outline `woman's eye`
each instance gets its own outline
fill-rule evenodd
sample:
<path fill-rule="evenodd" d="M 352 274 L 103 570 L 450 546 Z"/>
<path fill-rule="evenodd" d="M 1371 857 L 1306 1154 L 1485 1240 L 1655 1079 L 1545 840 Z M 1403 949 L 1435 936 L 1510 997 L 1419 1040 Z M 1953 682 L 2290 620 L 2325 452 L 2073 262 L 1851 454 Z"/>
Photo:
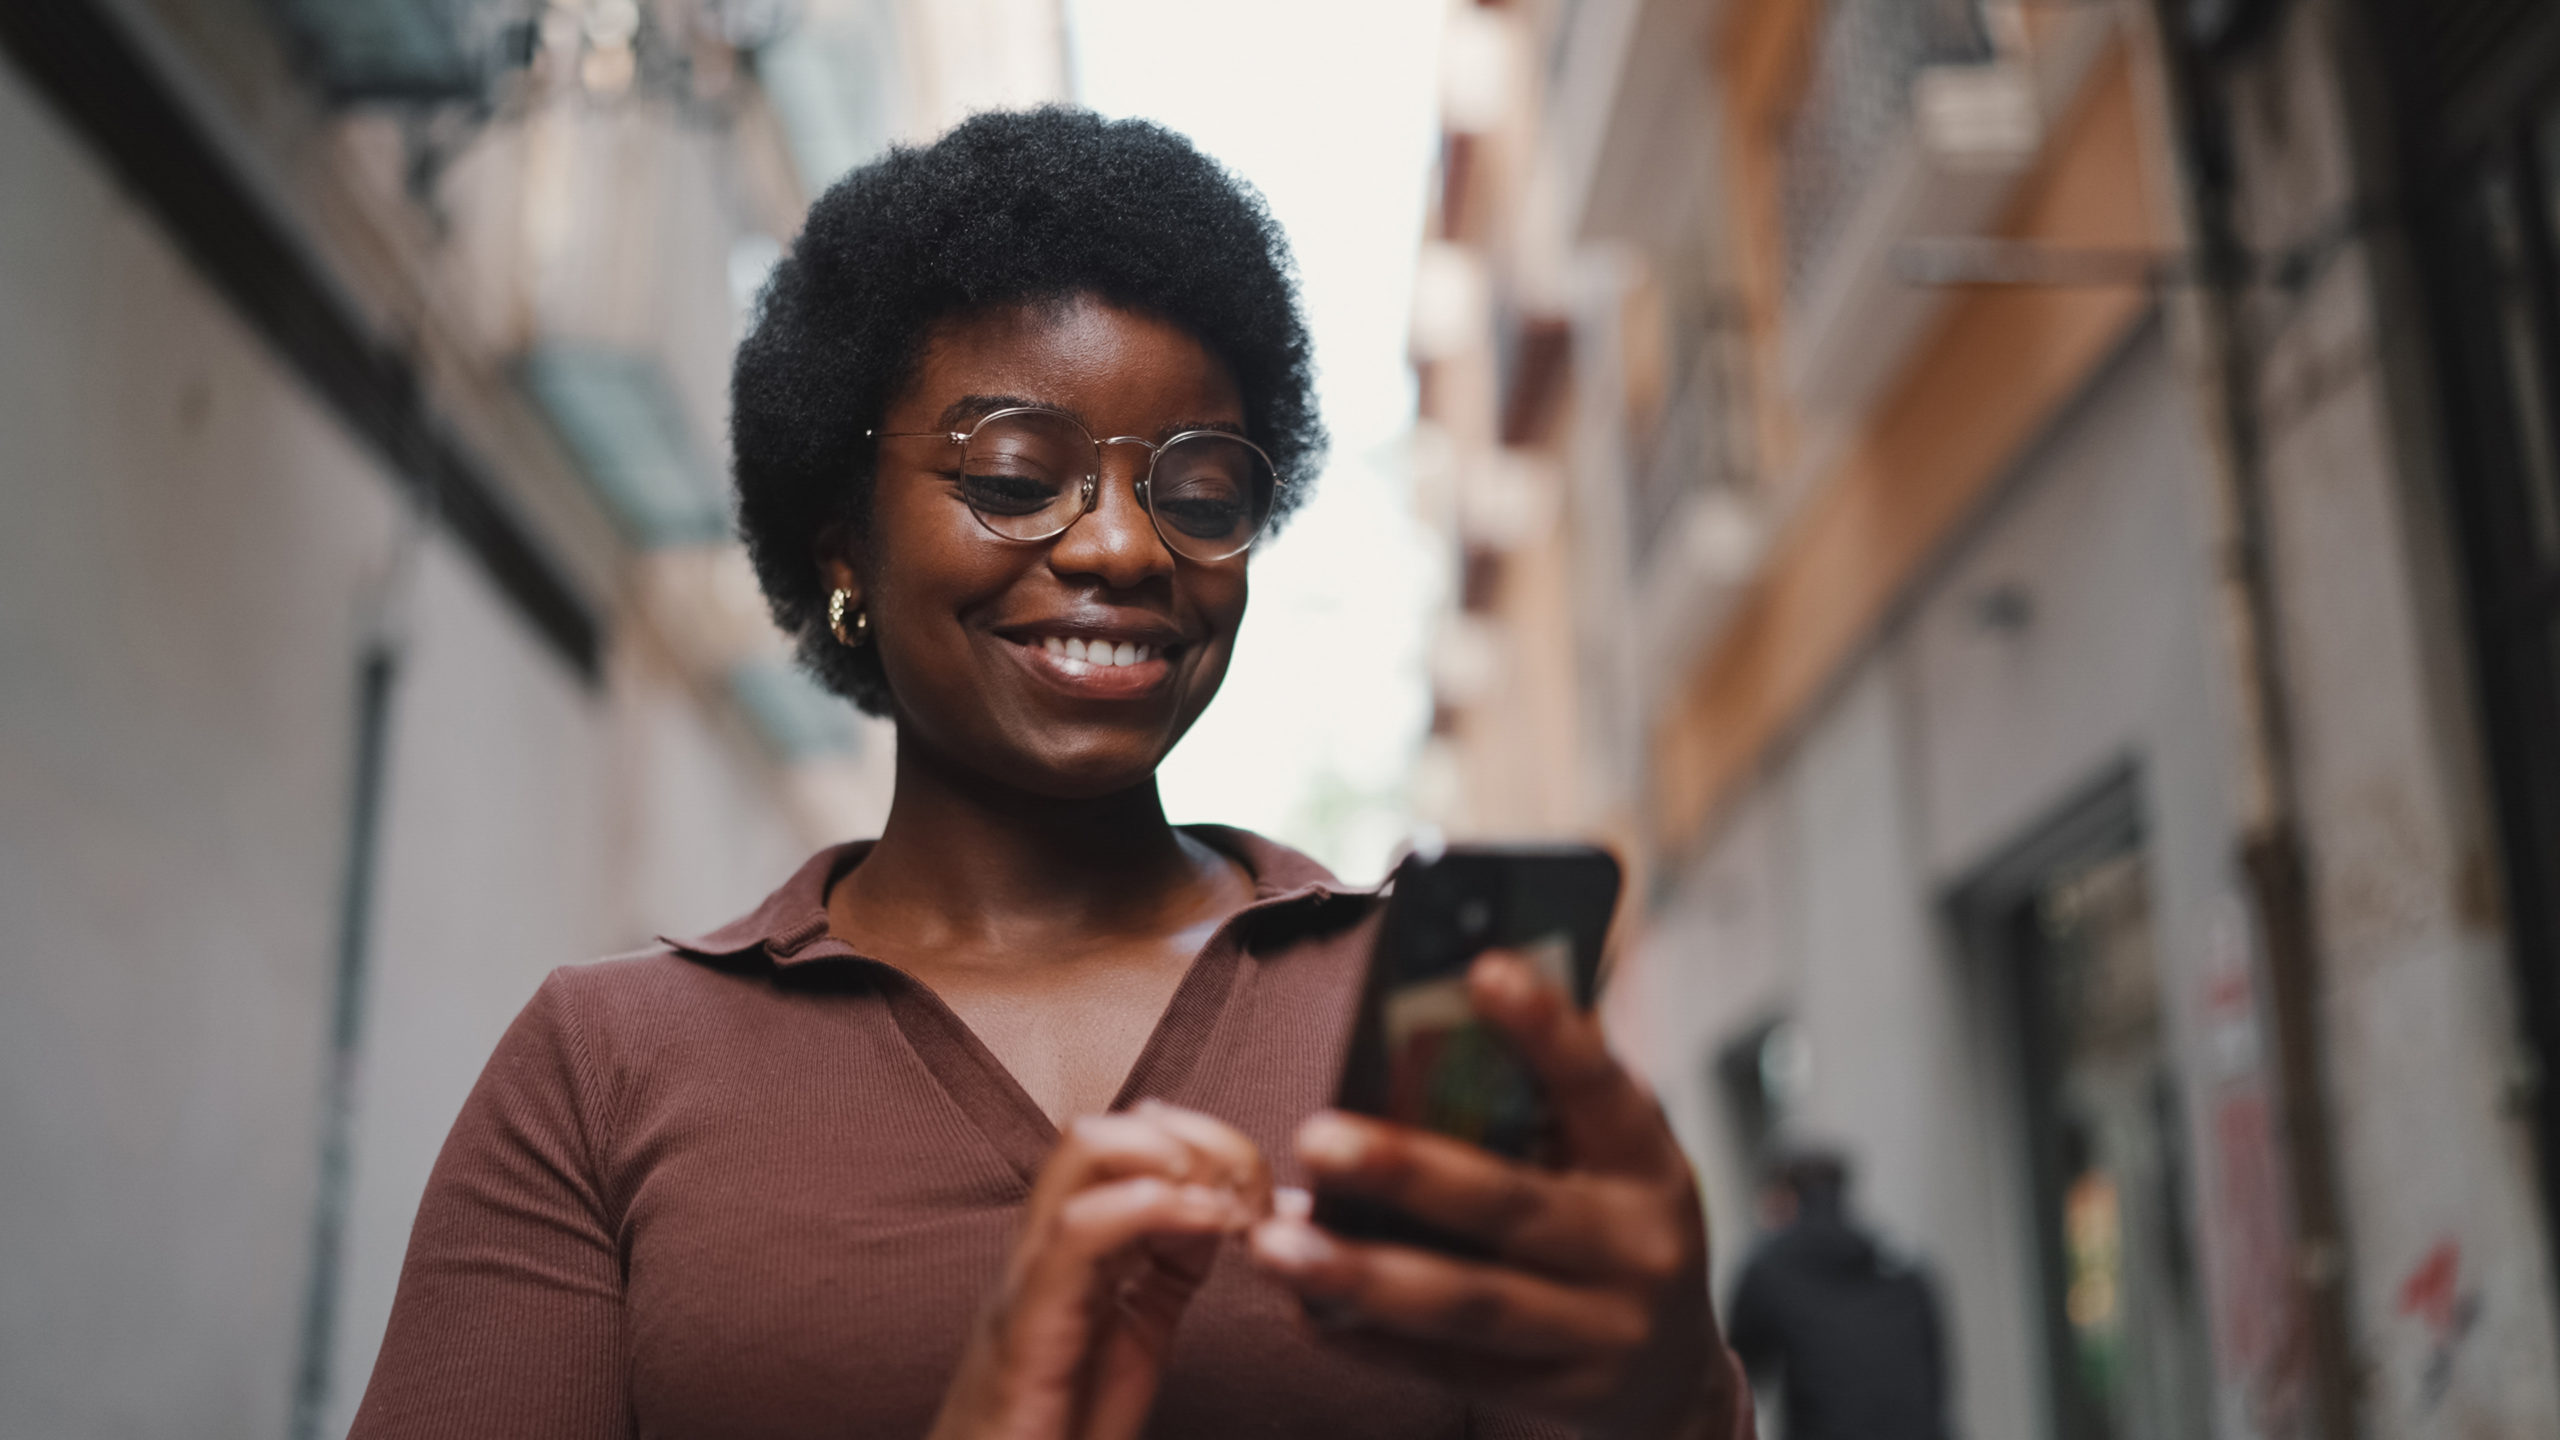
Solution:
<path fill-rule="evenodd" d="M 1162 498 L 1155 507 L 1158 514 L 1184 533 L 1203 538 L 1211 538 L 1232 534 L 1244 521 L 1244 507 L 1233 500 L 1221 497 L 1184 495 Z"/>
<path fill-rule="evenodd" d="M 1054 503 L 1060 491 L 1059 485 L 1045 478 L 1016 474 L 964 472 L 960 478 L 960 488 L 967 503 L 982 512 L 1009 515 L 1022 515 L 1036 512 Z"/>

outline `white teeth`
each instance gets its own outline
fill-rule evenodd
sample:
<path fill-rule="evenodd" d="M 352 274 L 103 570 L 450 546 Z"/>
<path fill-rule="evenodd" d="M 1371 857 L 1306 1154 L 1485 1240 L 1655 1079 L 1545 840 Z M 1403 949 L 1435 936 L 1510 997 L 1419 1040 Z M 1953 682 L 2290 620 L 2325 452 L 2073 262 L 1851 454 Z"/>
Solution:
<path fill-rule="evenodd" d="M 1154 658 L 1156 651 L 1153 646 L 1128 642 L 1113 643 L 1107 641 L 1045 636 L 1040 639 L 1041 648 L 1053 656 L 1097 667 L 1114 668 L 1138 664 Z"/>

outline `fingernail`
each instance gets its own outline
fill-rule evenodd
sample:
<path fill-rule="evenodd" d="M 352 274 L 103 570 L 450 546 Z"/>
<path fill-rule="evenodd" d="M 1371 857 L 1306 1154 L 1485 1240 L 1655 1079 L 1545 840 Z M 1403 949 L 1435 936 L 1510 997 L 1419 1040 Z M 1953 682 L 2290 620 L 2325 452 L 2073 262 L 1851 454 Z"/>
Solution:
<path fill-rule="evenodd" d="M 1336 1254 L 1333 1243 L 1318 1229 L 1300 1221 L 1274 1220 L 1257 1227 L 1252 1236 L 1252 1249 L 1262 1259 L 1282 1269 L 1300 1270 L 1324 1264 Z"/>
<path fill-rule="evenodd" d="M 1479 959 L 1475 968 L 1475 982 L 1490 994 L 1490 998 L 1505 1004 L 1523 1003 L 1534 995 L 1537 983 L 1536 975 L 1525 963 L 1507 952 L 1490 952 Z"/>
<path fill-rule="evenodd" d="M 1363 1147 L 1363 1136 L 1352 1122 L 1332 1112 L 1324 1112 L 1311 1117 L 1301 1125 L 1297 1135 L 1297 1149 L 1302 1161 L 1320 1168 L 1345 1168 L 1359 1163 Z"/>
<path fill-rule="evenodd" d="M 1312 1216 L 1313 1194 L 1305 1188 L 1292 1186 L 1277 1186 L 1273 1192 L 1273 1213 L 1283 1220 L 1305 1222 Z"/>

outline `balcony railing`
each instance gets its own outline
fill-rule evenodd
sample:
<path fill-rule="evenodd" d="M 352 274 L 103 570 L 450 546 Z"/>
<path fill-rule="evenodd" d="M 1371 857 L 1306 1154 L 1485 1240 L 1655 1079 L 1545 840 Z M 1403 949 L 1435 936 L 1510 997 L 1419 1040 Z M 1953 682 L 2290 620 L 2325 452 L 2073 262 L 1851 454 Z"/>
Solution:
<path fill-rule="evenodd" d="M 1676 528 L 1684 503 L 1694 496 L 1722 490 L 1747 499 L 1753 484 L 1752 418 L 1747 385 L 1748 365 L 1739 318 L 1728 304 L 1694 308 L 1673 334 L 1668 397 L 1653 425 L 1637 432 L 1631 457 L 1628 514 L 1631 550 L 1639 566 L 1646 564 L 1663 538 Z"/>
<path fill-rule="evenodd" d="M 1983 0 L 1830 0 L 1818 39 L 1805 94 L 1785 140 L 1783 196 L 1787 293 L 1792 303 L 1811 287 L 1897 136 L 1911 122 L 1914 81 L 1931 67 L 1989 64 L 1997 55 Z"/>
<path fill-rule="evenodd" d="M 580 49 L 582 79 L 597 98 L 644 92 L 714 117 L 738 69 L 738 57 L 754 53 L 793 27 L 800 7 L 792 0 L 605 0 L 575 9 L 534 0 L 266 0 L 286 28 L 302 66 L 325 98 L 342 105 L 460 106 L 484 111 L 499 105 L 511 85 L 544 50 Z"/>

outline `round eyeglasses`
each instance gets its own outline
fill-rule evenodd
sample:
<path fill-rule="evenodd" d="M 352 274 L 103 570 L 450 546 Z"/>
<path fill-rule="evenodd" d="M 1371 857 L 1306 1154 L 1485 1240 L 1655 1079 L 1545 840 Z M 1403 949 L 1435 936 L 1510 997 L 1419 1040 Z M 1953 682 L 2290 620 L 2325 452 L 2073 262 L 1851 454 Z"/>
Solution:
<path fill-rule="evenodd" d="M 1149 465 L 1134 489 L 1159 537 L 1173 554 L 1201 563 L 1228 559 L 1248 549 L 1269 519 L 1280 482 L 1266 452 L 1240 436 L 1220 431 L 1188 430 L 1157 443 L 1129 435 L 1097 440 L 1074 417 L 1041 407 L 1010 407 L 989 412 L 966 431 L 866 432 L 872 438 L 935 438 L 960 448 L 959 495 L 986 529 L 1004 539 L 1036 543 L 1056 538 L 1097 507 L 1102 446 L 1134 444 L 1149 450 Z"/>

